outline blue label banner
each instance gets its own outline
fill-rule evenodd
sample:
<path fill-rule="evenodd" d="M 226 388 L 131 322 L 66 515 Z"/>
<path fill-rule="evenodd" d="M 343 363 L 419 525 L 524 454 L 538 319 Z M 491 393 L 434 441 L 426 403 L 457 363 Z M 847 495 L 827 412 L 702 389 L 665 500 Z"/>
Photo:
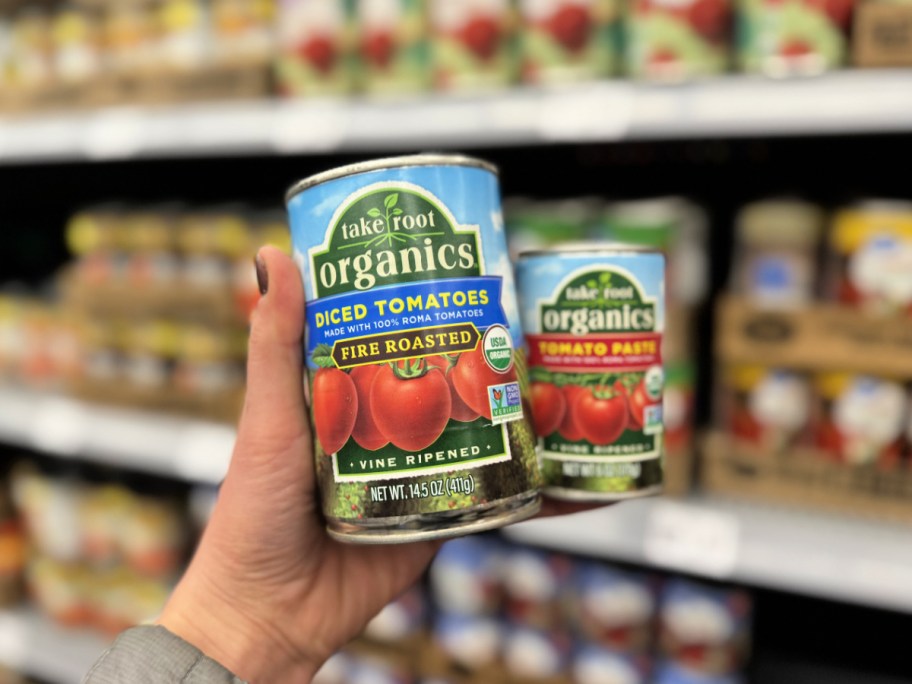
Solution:
<path fill-rule="evenodd" d="M 501 303 L 503 281 L 500 276 L 475 276 L 477 277 L 434 280 L 371 289 L 363 292 L 351 292 L 307 302 L 306 310 L 307 326 L 307 348 L 310 353 L 321 343 L 332 346 L 334 342 L 352 337 L 399 330 L 419 329 L 458 323 L 471 323 L 481 331 L 494 324 L 508 325 L 507 318 Z"/>

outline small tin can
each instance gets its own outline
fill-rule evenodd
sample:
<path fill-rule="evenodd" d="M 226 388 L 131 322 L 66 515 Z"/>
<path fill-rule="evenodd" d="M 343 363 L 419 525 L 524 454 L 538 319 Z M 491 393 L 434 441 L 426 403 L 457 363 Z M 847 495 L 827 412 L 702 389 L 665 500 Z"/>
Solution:
<path fill-rule="evenodd" d="M 521 25 L 521 70 L 522 80 L 529 83 L 560 83 L 609 77 L 617 71 L 620 48 L 620 3 L 615 0 L 520 0 L 518 8 Z"/>
<path fill-rule="evenodd" d="M 546 252 L 528 252 L 521 255 L 517 272 L 524 328 L 528 334 L 532 411 L 541 454 L 546 493 L 561 499 L 606 501 L 642 496 L 661 491 L 663 476 L 663 440 L 662 395 L 664 380 L 661 351 L 664 322 L 664 255 L 624 245 L 578 245 Z"/>
<path fill-rule="evenodd" d="M 532 516 L 540 508 L 540 480 L 533 433 L 526 409 L 524 342 L 504 235 L 496 168 L 484 162 L 461 156 L 417 155 L 355 164 L 311 177 L 294 186 L 287 195 L 295 259 L 301 268 L 307 303 L 306 361 L 308 367 L 317 474 L 330 535 L 342 540 L 371 543 L 398 543 L 491 529 Z"/>

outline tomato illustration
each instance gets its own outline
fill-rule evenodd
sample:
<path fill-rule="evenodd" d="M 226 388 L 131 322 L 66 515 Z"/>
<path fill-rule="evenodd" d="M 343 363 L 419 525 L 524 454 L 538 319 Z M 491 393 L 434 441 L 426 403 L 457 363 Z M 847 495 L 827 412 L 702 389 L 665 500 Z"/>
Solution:
<path fill-rule="evenodd" d="M 320 368 L 315 375 L 312 392 L 313 400 L 313 420 L 317 438 L 326 454 L 337 453 L 351 436 L 355 423 L 358 410 L 358 397 L 354 382 L 349 375 L 336 368 Z"/>
<path fill-rule="evenodd" d="M 725 0 L 697 0 L 690 5 L 687 14 L 687 19 L 697 33 L 709 39 L 721 40 L 727 34 L 730 21 L 730 16 L 728 4 Z"/>
<path fill-rule="evenodd" d="M 425 360 L 385 365 L 377 374 L 371 386 L 370 397 L 373 418 L 379 430 L 394 446 L 407 451 L 419 451 L 426 448 L 439 438 L 449 421 L 452 405 L 448 383 L 442 371 Z"/>
<path fill-rule="evenodd" d="M 564 396 L 567 408 L 558 429 L 559 434 L 565 439 L 569 441 L 578 441 L 583 439 L 583 435 L 576 422 L 574 406 L 576 400 L 585 389 L 577 385 L 566 385 L 561 388 Z"/>
<path fill-rule="evenodd" d="M 493 417 L 488 395 L 488 386 L 516 381 L 515 369 L 511 367 L 507 373 L 499 373 L 490 368 L 483 357 L 480 344 L 474 351 L 462 353 L 454 367 L 451 371 L 453 384 L 462 400 L 475 412 L 489 419 Z"/>
<path fill-rule="evenodd" d="M 540 436 L 546 436 L 552 434 L 561 424 L 567 411 L 567 401 L 562 391 L 552 383 L 540 382 L 532 382 L 531 387 L 532 411 L 533 422 L 536 434 Z"/>
<path fill-rule="evenodd" d="M 489 17 L 481 16 L 475 16 L 466 23 L 462 28 L 459 36 L 463 43 L 476 55 L 486 62 L 495 56 L 500 38 L 500 29 L 495 20 Z"/>
<path fill-rule="evenodd" d="M 358 403 L 358 412 L 352 433 L 352 437 L 356 443 L 365 449 L 373 451 L 386 445 L 390 442 L 380 431 L 375 422 L 373 417 L 370 400 L 370 389 L 375 377 L 382 368 L 378 365 L 368 365 L 354 368 L 351 372 L 350 376 L 356 388 Z"/>
<path fill-rule="evenodd" d="M 454 366 L 450 361 L 450 357 L 443 355 L 427 357 L 427 362 L 440 368 L 445 374 L 450 391 L 452 407 L 451 408 L 451 419 L 463 422 L 470 422 L 476 420 L 481 415 L 466 404 L 459 395 L 454 386 L 452 370 Z"/>
<path fill-rule="evenodd" d="M 299 47 L 299 53 L 301 57 L 312 65 L 318 71 L 324 74 L 328 73 L 333 67 L 336 61 L 336 49 L 331 39 L 324 36 L 313 36 Z"/>
<path fill-rule="evenodd" d="M 572 408 L 576 413 L 576 423 L 585 439 L 596 445 L 607 445 L 617 440 L 627 427 L 629 419 L 629 410 L 624 395 L 613 387 L 599 386 L 592 388 L 586 388 L 577 398 Z"/>
<path fill-rule="evenodd" d="M 578 5 L 564 5 L 548 20 L 548 28 L 557 41 L 563 45 L 569 52 L 580 52 L 585 46 L 591 30 L 591 20 L 588 10 Z"/>
<path fill-rule="evenodd" d="M 659 402 L 649 397 L 645 384 L 645 379 L 641 379 L 635 386 L 628 396 L 628 400 L 630 415 L 630 420 L 627 429 L 634 430 L 641 430 L 645 424 L 645 409 L 650 406 L 656 406 Z"/>
<path fill-rule="evenodd" d="M 386 31 L 374 31 L 364 36 L 360 47 L 363 58 L 368 63 L 384 69 L 390 65 L 395 49 L 395 47 L 392 35 Z"/>

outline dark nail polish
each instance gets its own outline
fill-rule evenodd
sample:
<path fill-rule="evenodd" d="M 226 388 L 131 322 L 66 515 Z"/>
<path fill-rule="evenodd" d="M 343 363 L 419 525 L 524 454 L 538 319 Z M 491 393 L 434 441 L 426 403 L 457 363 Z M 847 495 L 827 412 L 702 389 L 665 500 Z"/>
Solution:
<path fill-rule="evenodd" d="M 266 295 L 268 290 L 268 273 L 265 261 L 262 258 L 258 253 L 254 259 L 257 280 L 259 291 L 261 295 Z"/>

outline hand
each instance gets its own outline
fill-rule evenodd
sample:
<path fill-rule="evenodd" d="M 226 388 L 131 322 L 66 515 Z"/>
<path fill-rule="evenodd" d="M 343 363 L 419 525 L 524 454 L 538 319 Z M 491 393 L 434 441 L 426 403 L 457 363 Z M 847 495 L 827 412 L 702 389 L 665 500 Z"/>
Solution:
<path fill-rule="evenodd" d="M 379 610 L 418 579 L 429 563 L 441 542 L 426 542 L 393 546 L 344 545 L 330 539 L 325 532 L 314 477 L 312 444 L 302 384 L 302 339 L 304 324 L 304 295 L 300 275 L 292 260 L 276 248 L 265 247 L 258 255 L 258 270 L 264 294 L 253 315 L 249 342 L 247 393 L 231 463 L 212 516 L 190 566 L 169 600 L 158 622 L 246 681 L 274 683 L 308 681 L 328 657 L 357 635 Z M 572 512 L 589 507 L 546 502 L 546 513 Z"/>

